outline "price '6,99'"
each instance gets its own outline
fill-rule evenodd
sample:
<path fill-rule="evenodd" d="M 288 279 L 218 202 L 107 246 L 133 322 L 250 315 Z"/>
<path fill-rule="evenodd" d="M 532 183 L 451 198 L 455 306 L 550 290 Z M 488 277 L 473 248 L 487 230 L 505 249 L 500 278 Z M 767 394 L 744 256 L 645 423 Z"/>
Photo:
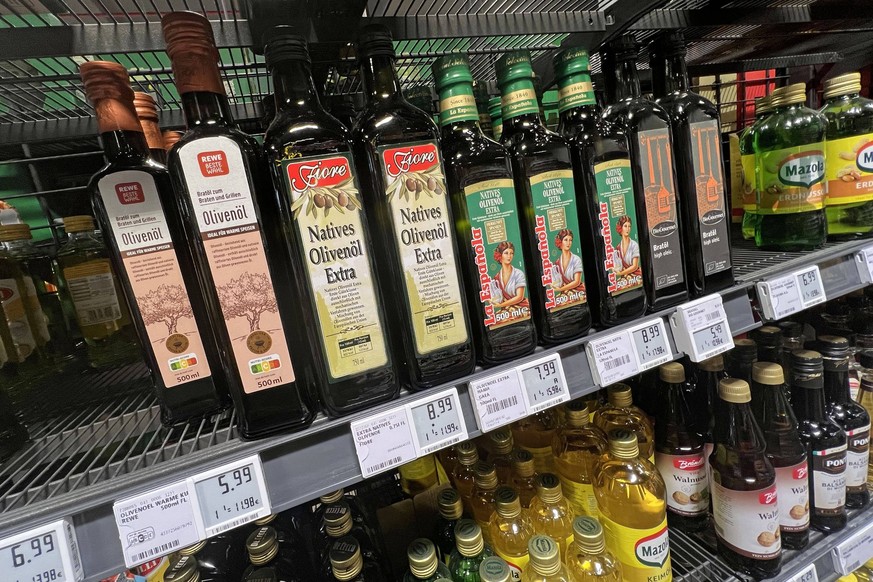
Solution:
<path fill-rule="evenodd" d="M 74 532 L 68 522 L 64 520 L 39 527 L 14 537 L 0 540 L 0 580 L 12 582 L 69 582 L 82 579 L 81 563 Z"/>

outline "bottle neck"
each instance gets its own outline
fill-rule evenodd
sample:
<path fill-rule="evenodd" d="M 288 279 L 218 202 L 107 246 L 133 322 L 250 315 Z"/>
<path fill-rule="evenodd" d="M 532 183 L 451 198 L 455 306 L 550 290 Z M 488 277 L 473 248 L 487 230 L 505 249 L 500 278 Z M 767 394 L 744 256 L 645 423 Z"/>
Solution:
<path fill-rule="evenodd" d="M 841 366 L 835 370 L 824 370 L 824 385 L 825 397 L 828 402 L 840 404 L 851 401 L 851 397 L 849 384 L 848 363 L 845 367 Z"/>
<path fill-rule="evenodd" d="M 104 151 L 110 162 L 119 160 L 140 161 L 144 162 L 146 158 L 150 157 L 150 151 L 143 131 L 119 130 L 103 132 L 100 137 L 102 141 Z"/>
<path fill-rule="evenodd" d="M 480 131 L 478 122 L 479 117 L 472 84 L 465 82 L 459 82 L 442 88 L 439 92 L 439 120 L 442 127 L 452 126 L 464 131 Z"/>
<path fill-rule="evenodd" d="M 96 231 L 81 231 L 75 232 L 67 233 L 67 239 L 68 243 L 74 243 L 93 240 L 96 236 Z"/>
<path fill-rule="evenodd" d="M 825 398 L 824 391 L 821 387 L 813 388 L 795 385 L 792 386 L 792 405 L 799 420 L 803 420 L 820 421 L 826 417 L 825 406 Z"/>
<path fill-rule="evenodd" d="M 272 74 L 277 111 L 291 112 L 318 111 L 323 109 L 312 77 L 309 64 L 304 61 L 296 60 L 289 60 L 276 64 L 273 68 Z"/>
<path fill-rule="evenodd" d="M 395 70 L 395 57 L 388 55 L 376 55 L 362 60 L 360 68 L 365 95 L 368 103 L 403 99 L 400 83 Z"/>
<path fill-rule="evenodd" d="M 205 91 L 192 91 L 181 95 L 183 110 L 188 127 L 192 128 L 209 125 L 231 127 L 234 123 L 227 97 L 223 94 Z"/>
<path fill-rule="evenodd" d="M 738 448 L 748 449 L 750 444 L 754 448 L 763 449 L 764 445 L 763 437 L 751 410 L 750 403 L 735 403 L 721 400 L 715 419 L 714 440 L 717 444 Z"/>
<path fill-rule="evenodd" d="M 684 92 L 689 90 L 687 67 L 685 60 L 685 55 L 672 55 L 662 59 L 653 72 L 653 92 L 656 97 L 661 97 L 674 92 Z"/>
<path fill-rule="evenodd" d="M 581 72 L 563 77 L 558 81 L 559 91 L 559 111 L 562 116 L 564 112 L 580 107 L 591 108 L 596 106 L 596 99 L 593 86 L 590 75 L 586 72 Z"/>
<path fill-rule="evenodd" d="M 619 100 L 641 96 L 641 87 L 635 60 L 618 60 L 613 70 L 613 84 L 615 88 L 616 100 Z"/>
<path fill-rule="evenodd" d="M 533 125 L 542 125 L 539 113 L 539 107 L 533 80 L 529 78 L 513 79 L 501 85 L 501 93 L 503 128 L 504 135 L 511 129 L 516 129 Z"/>

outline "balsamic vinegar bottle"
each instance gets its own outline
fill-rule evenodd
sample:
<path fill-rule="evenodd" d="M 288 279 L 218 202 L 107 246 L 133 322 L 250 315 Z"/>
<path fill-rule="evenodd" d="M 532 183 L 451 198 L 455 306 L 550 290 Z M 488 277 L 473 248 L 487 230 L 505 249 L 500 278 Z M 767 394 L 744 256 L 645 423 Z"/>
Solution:
<path fill-rule="evenodd" d="M 595 98 L 589 70 L 589 55 L 583 48 L 573 48 L 561 52 L 555 57 L 554 66 L 559 88 L 560 132 L 569 144 L 580 197 L 581 220 L 586 226 L 582 231 L 587 251 L 584 255 L 586 272 L 595 278 L 597 284 L 589 284 L 587 288 L 595 319 L 605 327 L 627 322 L 643 315 L 648 305 L 643 284 L 643 270 L 631 167 L 626 138 L 613 124 L 603 119 Z"/>
<path fill-rule="evenodd" d="M 366 216 L 360 199 L 360 185 L 351 152 L 350 132 L 322 108 L 311 76 L 309 55 L 305 39 L 290 32 L 290 26 L 274 28 L 265 50 L 266 64 L 273 74 L 277 111 L 264 140 L 282 222 L 290 228 L 283 229 L 300 295 L 306 302 L 304 313 L 321 400 L 330 415 L 346 414 L 395 397 L 400 389 L 391 351 L 384 306 L 377 282 Z"/>
<path fill-rule="evenodd" d="M 309 388 L 312 382 L 306 366 L 295 365 L 289 340 L 303 343 L 295 295 L 275 208 L 265 198 L 271 190 L 256 141 L 235 128 L 217 65 L 218 58 L 209 21 L 199 13 L 175 12 L 163 16 L 162 27 L 189 131 L 169 151 L 169 168 L 178 193 L 177 202 L 196 261 L 198 278 L 218 334 L 220 354 L 231 383 L 231 390 L 239 420 L 240 434 L 245 438 L 255 438 L 307 425 L 314 416 L 303 387 Z M 309 353 L 305 347 L 297 344 L 294 354 Z"/>
<path fill-rule="evenodd" d="M 165 167 L 151 160 L 148 147 L 133 105 L 133 96 L 124 67 L 116 63 L 94 61 L 80 65 L 80 72 L 87 95 L 94 105 L 108 164 L 92 177 L 89 186 L 95 213 L 101 226 L 114 268 L 121 280 L 130 305 L 132 318 L 155 385 L 163 423 L 170 424 L 216 410 L 222 406 L 227 389 L 206 308 L 200 295 L 190 287 L 194 269 L 173 210 L 165 211 L 173 190 Z"/>
<path fill-rule="evenodd" d="M 540 116 L 529 52 L 523 50 L 503 54 L 495 65 L 502 96 L 503 131 L 501 140 L 510 152 L 519 202 L 524 212 L 523 228 L 528 239 L 526 261 L 538 275 L 540 283 L 530 287 L 535 308 L 534 314 L 542 343 L 556 343 L 582 335 L 590 329 L 591 320 L 582 261 L 582 234 L 579 222 L 579 207 L 568 146 L 562 137 L 546 128 Z"/>
<path fill-rule="evenodd" d="M 640 240 L 641 263 L 644 269 L 643 279 L 649 303 L 649 311 L 659 311 L 688 299 L 681 241 L 680 215 L 673 160 L 673 147 L 669 116 L 662 107 L 642 96 L 636 65 L 638 45 L 633 36 L 625 35 L 610 43 L 602 55 L 603 68 L 610 105 L 602 112 L 605 119 L 617 125 L 627 136 L 631 155 Z"/>
<path fill-rule="evenodd" d="M 364 203 L 382 236 L 374 237 L 379 258 L 380 278 L 397 307 L 388 311 L 393 318 L 391 325 L 400 331 L 395 341 L 398 353 L 402 353 L 408 380 L 413 389 L 423 389 L 456 379 L 472 371 L 475 361 L 465 299 L 460 280 L 461 274 L 439 145 L 439 132 L 428 115 L 410 104 L 403 96 L 394 67 L 395 55 L 390 32 L 382 25 L 370 25 L 361 30 L 358 42 L 358 55 L 366 103 L 353 131 L 357 166 L 368 174 L 363 189 Z"/>
<path fill-rule="evenodd" d="M 529 275 L 522 248 L 530 239 L 521 235 L 520 219 L 509 156 L 501 145 L 486 137 L 480 127 L 468 61 L 466 55 L 453 55 L 439 58 L 432 67 L 440 100 L 440 124 L 442 128 L 442 149 L 446 166 L 446 181 L 451 198 L 455 227 L 473 319 L 472 325 L 479 359 L 486 364 L 500 363 L 531 353 L 536 347 L 537 338 L 530 302 L 529 281 L 536 282 Z"/>

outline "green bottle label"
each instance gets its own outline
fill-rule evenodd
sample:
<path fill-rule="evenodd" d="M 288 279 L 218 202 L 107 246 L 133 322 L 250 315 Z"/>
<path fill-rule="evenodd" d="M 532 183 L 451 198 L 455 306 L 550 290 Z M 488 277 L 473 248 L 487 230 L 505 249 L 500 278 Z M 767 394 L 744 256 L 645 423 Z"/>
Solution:
<path fill-rule="evenodd" d="M 535 216 L 535 235 L 539 251 L 541 280 L 546 292 L 545 308 L 550 312 L 555 312 L 587 301 L 581 253 L 580 232 L 572 169 L 543 172 L 530 177 L 530 184 Z"/>
<path fill-rule="evenodd" d="M 525 267 L 521 248 L 521 232 L 513 180 L 508 178 L 483 181 L 466 187 L 464 191 L 466 204 L 470 218 L 470 243 L 479 275 L 479 293 L 485 326 L 492 330 L 530 319 L 530 307 Z"/>
<path fill-rule="evenodd" d="M 585 74 L 577 74 L 560 80 L 559 85 L 559 113 L 578 106 L 591 105 L 596 103 L 594 89 L 589 75 Z"/>
<path fill-rule="evenodd" d="M 608 291 L 613 298 L 628 291 L 642 287 L 643 280 L 637 218 L 635 207 L 630 159 L 617 159 L 593 165 L 597 191 L 598 217 L 605 254 L 604 268 L 608 277 Z"/>
<path fill-rule="evenodd" d="M 470 120 L 479 120 L 479 115 L 478 111 L 473 93 L 472 85 L 464 83 L 459 83 L 449 87 L 445 90 L 440 92 L 440 100 L 439 104 L 440 112 L 440 125 L 445 125 L 456 122 Z"/>
<path fill-rule="evenodd" d="M 501 103 L 502 109 L 502 118 L 505 120 L 525 114 L 539 113 L 539 107 L 535 90 L 532 81 L 525 79 L 510 83 L 502 89 Z"/>

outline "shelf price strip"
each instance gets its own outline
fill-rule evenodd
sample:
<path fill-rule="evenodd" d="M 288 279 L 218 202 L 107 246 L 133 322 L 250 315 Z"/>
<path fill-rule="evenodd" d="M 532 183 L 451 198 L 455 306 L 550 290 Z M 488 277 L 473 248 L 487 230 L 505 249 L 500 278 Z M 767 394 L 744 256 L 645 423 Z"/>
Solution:
<path fill-rule="evenodd" d="M 77 582 L 85 579 L 78 548 L 78 544 L 73 527 L 67 520 L 59 520 L 27 531 L 11 537 L 0 540 L 0 579 L 11 582 Z"/>
<path fill-rule="evenodd" d="M 766 318 L 773 320 L 781 319 L 808 308 L 826 301 L 826 296 L 820 271 L 818 265 L 812 265 L 786 275 L 757 283 L 757 287 L 760 304 Z"/>
<path fill-rule="evenodd" d="M 860 276 L 863 283 L 869 284 L 873 283 L 873 245 L 865 247 L 856 253 L 856 260 Z"/>
<path fill-rule="evenodd" d="M 663 319 L 656 318 L 635 325 L 627 329 L 591 341 L 586 344 L 586 353 L 595 381 L 601 386 L 607 386 L 673 360 L 674 356 L 667 337 L 667 331 Z"/>
<path fill-rule="evenodd" d="M 670 317 L 670 324 L 677 347 L 682 352 L 688 355 L 693 362 L 700 362 L 732 349 L 734 345 L 731 331 L 721 296 L 716 293 L 679 306 Z"/>
<path fill-rule="evenodd" d="M 816 568 L 814 562 L 805 567 L 799 572 L 786 580 L 786 582 L 819 582 Z"/>
<path fill-rule="evenodd" d="M 835 570 L 842 575 L 848 575 L 873 557 L 873 523 L 868 523 L 857 530 L 846 540 L 838 544 L 831 550 L 831 554 Z"/>
<path fill-rule="evenodd" d="M 434 452 L 467 439 L 467 431 L 457 389 L 452 388 L 418 399 L 412 402 L 351 423 L 351 431 L 360 467 L 364 477 L 368 477 Z"/>

